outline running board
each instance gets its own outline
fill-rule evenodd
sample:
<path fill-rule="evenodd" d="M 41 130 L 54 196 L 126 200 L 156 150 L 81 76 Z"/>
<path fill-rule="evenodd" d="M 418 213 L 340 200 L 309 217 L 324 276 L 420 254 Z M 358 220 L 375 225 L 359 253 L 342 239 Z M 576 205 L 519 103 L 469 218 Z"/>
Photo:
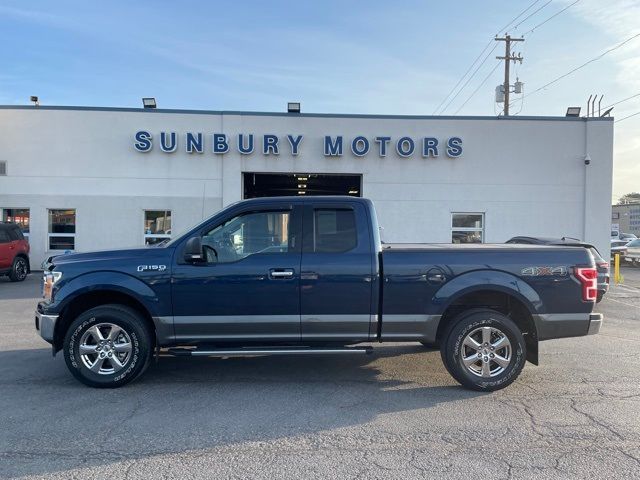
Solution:
<path fill-rule="evenodd" d="M 365 347 L 322 347 L 318 348 L 306 347 L 264 347 L 260 348 L 254 347 L 240 348 L 208 349 L 170 348 L 167 353 L 176 356 L 197 356 L 220 357 L 245 356 L 266 355 L 290 355 L 313 354 L 369 354 L 373 353 L 373 347 L 367 346 Z"/>

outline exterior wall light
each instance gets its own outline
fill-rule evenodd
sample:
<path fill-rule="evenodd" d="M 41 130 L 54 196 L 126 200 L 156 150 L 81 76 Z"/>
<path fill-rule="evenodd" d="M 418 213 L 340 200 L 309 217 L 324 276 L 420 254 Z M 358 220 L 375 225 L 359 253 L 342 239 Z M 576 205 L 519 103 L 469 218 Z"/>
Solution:
<path fill-rule="evenodd" d="M 581 107 L 569 107 L 567 108 L 566 117 L 579 117 L 581 109 Z"/>
<path fill-rule="evenodd" d="M 143 106 L 145 109 L 150 108 L 157 108 L 157 106 L 155 98 L 151 97 L 145 97 L 147 98 L 142 98 Z"/>
<path fill-rule="evenodd" d="M 289 102 L 287 105 L 287 109 L 288 113 L 300 113 L 301 111 L 301 104 L 298 102 Z"/>

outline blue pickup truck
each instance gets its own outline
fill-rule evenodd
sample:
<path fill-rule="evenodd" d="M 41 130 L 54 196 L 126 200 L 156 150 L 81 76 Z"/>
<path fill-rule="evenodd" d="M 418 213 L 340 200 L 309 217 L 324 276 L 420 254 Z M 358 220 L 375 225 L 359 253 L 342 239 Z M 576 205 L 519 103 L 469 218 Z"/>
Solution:
<path fill-rule="evenodd" d="M 35 327 L 56 352 L 62 350 L 69 370 L 78 380 L 92 387 L 119 387 L 141 376 L 159 350 L 171 355 L 198 356 L 225 356 L 372 353 L 374 342 L 416 342 L 439 346 L 444 364 L 452 376 L 466 388 L 492 392 L 515 381 L 526 361 L 538 364 L 538 341 L 598 333 L 603 316 L 592 313 L 597 295 L 597 273 L 592 255 L 584 248 L 566 246 L 382 244 L 372 201 L 350 197 L 285 197 L 247 200 L 230 206 L 159 247 L 72 254 L 55 257 L 44 271 L 43 300 L 36 306 Z"/>

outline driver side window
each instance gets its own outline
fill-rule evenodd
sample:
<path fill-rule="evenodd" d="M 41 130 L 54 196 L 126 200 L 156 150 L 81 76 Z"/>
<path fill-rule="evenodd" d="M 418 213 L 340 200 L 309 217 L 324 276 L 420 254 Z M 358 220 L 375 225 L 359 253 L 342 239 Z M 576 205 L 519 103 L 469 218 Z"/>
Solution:
<path fill-rule="evenodd" d="M 231 219 L 205 233 L 202 239 L 202 245 L 208 263 L 224 263 L 235 262 L 255 253 L 288 253 L 290 246 L 289 224 L 290 212 L 276 211 L 263 211 L 242 214 Z"/>

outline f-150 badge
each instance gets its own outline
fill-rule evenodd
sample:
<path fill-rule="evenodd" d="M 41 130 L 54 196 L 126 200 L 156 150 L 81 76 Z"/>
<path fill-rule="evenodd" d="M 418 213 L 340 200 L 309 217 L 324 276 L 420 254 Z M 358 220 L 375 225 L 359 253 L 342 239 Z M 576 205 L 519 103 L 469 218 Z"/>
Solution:
<path fill-rule="evenodd" d="M 141 265 L 137 266 L 137 271 L 140 272 L 151 271 L 164 272 L 166 269 L 166 265 Z"/>
<path fill-rule="evenodd" d="M 567 267 L 563 266 L 550 267 L 548 266 L 535 266 L 533 267 L 526 267 L 521 270 L 521 274 L 524 276 L 566 276 L 568 271 Z"/>

